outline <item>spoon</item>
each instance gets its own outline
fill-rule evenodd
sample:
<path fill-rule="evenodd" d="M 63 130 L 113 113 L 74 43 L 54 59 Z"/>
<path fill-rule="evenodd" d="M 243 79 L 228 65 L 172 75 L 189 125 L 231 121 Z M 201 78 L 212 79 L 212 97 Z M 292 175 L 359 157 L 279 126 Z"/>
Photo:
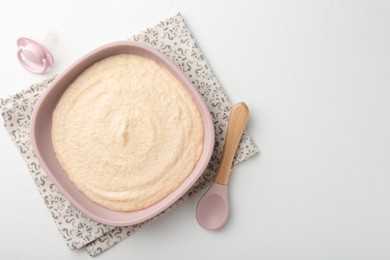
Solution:
<path fill-rule="evenodd" d="M 196 211 L 196 217 L 198 222 L 203 228 L 211 230 L 219 229 L 226 223 L 229 214 L 228 191 L 228 183 L 234 156 L 249 116 L 249 110 L 245 103 L 241 102 L 236 104 L 231 108 L 229 117 L 228 124 L 223 151 L 219 167 L 214 178 L 213 182 L 206 193 L 201 198 L 198 203 Z"/>

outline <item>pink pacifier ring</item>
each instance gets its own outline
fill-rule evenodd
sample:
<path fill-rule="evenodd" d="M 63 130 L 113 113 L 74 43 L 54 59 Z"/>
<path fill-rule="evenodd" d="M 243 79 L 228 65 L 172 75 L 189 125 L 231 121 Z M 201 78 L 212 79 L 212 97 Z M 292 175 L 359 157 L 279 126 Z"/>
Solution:
<path fill-rule="evenodd" d="M 39 43 L 33 40 L 26 38 L 19 38 L 17 41 L 18 50 L 17 53 L 17 57 L 21 65 L 27 70 L 33 73 L 38 74 L 42 74 L 46 72 L 54 63 L 54 59 L 50 51 Z M 25 61 L 29 61 L 32 65 L 33 64 L 37 65 L 36 69 Z"/>

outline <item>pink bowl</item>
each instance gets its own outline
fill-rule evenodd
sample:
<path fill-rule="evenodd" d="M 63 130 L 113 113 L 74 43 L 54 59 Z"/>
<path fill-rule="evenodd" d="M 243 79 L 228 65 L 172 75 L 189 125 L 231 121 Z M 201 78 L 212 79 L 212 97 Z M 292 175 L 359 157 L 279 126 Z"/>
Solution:
<path fill-rule="evenodd" d="M 105 224 L 116 226 L 123 226 L 136 224 L 147 220 L 157 215 L 169 207 L 183 195 L 196 181 L 202 174 L 207 166 L 212 154 L 214 143 L 214 129 L 210 114 L 202 98 L 180 69 L 173 64 L 169 59 L 158 51 L 144 44 L 130 41 L 120 41 L 103 46 L 89 53 L 77 61 L 60 75 L 53 82 L 37 103 L 32 116 L 31 131 L 31 139 L 33 148 L 36 156 L 42 167 L 52 181 L 71 203 L 92 219 Z M 204 126 L 204 145 L 200 158 L 192 171 L 186 179 L 171 193 L 166 197 L 157 203 L 147 208 L 137 211 L 125 212 L 115 211 L 101 206 L 91 201 L 81 192 L 76 187 L 70 180 L 58 161 L 54 152 L 51 137 L 52 114 L 55 108 L 57 103 L 66 89 L 80 73 L 97 61 L 110 56 L 123 53 L 132 54 L 143 56 L 154 60 L 164 66 L 180 80 L 185 88 L 192 97 L 200 111 Z"/>

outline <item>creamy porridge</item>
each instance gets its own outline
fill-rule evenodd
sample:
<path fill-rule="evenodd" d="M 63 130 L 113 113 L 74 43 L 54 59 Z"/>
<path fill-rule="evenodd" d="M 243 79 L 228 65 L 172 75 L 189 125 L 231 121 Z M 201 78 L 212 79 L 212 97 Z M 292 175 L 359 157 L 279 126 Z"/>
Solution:
<path fill-rule="evenodd" d="M 56 155 L 61 165 L 71 180 L 89 199 L 102 206 L 119 211 L 134 211 L 153 205 L 165 197 L 181 184 L 192 170 L 200 156 L 203 146 L 203 125 L 199 110 L 180 82 L 166 69 L 153 60 L 134 55 L 122 54 L 106 58 L 92 65 L 77 77 L 62 96 L 53 113 L 52 132 L 52 141 Z"/>

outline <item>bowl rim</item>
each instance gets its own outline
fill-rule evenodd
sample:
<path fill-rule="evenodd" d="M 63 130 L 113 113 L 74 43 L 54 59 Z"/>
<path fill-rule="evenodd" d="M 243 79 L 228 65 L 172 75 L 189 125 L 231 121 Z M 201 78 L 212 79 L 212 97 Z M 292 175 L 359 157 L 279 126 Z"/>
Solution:
<path fill-rule="evenodd" d="M 138 224 L 150 219 L 161 213 L 168 208 L 184 195 L 194 184 L 204 172 L 211 158 L 214 148 L 215 138 L 214 125 L 209 111 L 202 97 L 197 90 L 180 69 L 166 56 L 152 47 L 144 43 L 127 40 L 109 43 L 97 48 L 82 56 L 55 78 L 46 91 L 41 95 L 34 108 L 32 115 L 30 129 L 30 137 L 34 153 L 42 168 L 49 178 L 55 185 L 71 203 L 82 212 L 95 221 L 112 226 L 124 226 Z M 165 64 L 160 64 L 169 69 L 174 76 L 180 80 L 187 91 L 192 97 L 201 114 L 204 131 L 203 149 L 199 159 L 193 169 L 182 183 L 172 192 L 167 196 L 158 202 L 144 209 L 124 213 L 129 215 L 129 219 L 119 220 L 113 220 L 103 214 L 100 215 L 93 212 L 80 202 L 82 200 L 69 192 L 67 188 L 57 179 L 56 175 L 61 173 L 54 173 L 48 163 L 45 153 L 41 149 L 41 141 L 38 136 L 39 133 L 37 121 L 42 115 L 43 106 L 52 92 L 57 86 L 61 86 L 61 82 L 71 75 L 75 70 L 76 72 L 71 82 L 85 69 L 97 61 L 116 54 L 108 55 L 102 58 L 96 58 L 106 51 L 113 50 L 117 48 L 137 48 L 150 54 L 153 59 L 156 58 Z M 123 211 L 117 211 L 106 208 L 93 202 L 82 193 L 89 201 L 97 207 L 107 211 L 108 214 L 123 214 Z M 83 69 L 78 69 L 78 66 L 89 59 L 94 61 Z M 50 107 L 54 110 L 58 100 Z M 53 163 L 62 168 L 58 161 Z M 51 136 L 45 138 L 50 139 L 50 145 L 52 146 Z M 51 110 L 48 115 L 53 115 Z M 51 132 L 51 121 L 49 125 Z M 63 92 L 68 87 L 65 86 Z"/>

